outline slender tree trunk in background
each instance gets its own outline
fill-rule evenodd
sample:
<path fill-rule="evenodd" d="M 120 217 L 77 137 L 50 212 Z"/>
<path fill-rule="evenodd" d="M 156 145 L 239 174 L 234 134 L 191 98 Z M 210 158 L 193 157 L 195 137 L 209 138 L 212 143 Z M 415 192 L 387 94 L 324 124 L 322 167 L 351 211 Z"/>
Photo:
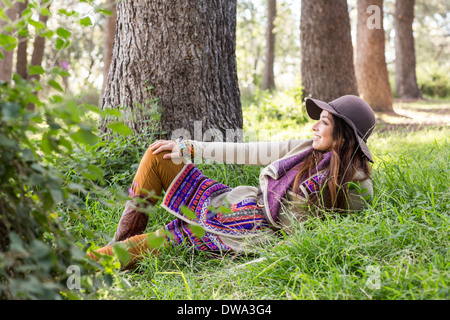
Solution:
<path fill-rule="evenodd" d="M 117 17 L 116 4 L 116 0 L 107 0 L 107 7 L 106 9 L 111 11 L 113 15 L 106 17 L 106 22 L 104 34 L 104 38 L 103 61 L 104 64 L 103 69 L 103 83 L 100 98 L 101 100 L 102 98 L 107 81 L 109 69 L 111 64 L 113 49 L 114 39 L 116 31 L 116 21 Z"/>
<path fill-rule="evenodd" d="M 27 79 L 28 77 L 28 69 L 27 71 L 28 63 L 28 56 L 27 52 L 28 40 L 28 36 L 19 36 L 19 41 L 17 49 L 16 58 L 16 71 L 23 79 Z M 18 3 L 18 16 L 21 17 L 23 11 L 27 8 L 28 4 L 28 0 L 23 3 Z"/>
<path fill-rule="evenodd" d="M 14 50 L 6 50 L 2 47 L 0 50 L 3 56 L 3 59 L 0 59 L 0 80 L 5 81 L 10 81 L 12 76 L 13 66 L 13 62 Z M 6 10 L 6 6 L 3 1 L 0 0 L 0 6 L 5 12 L 6 17 L 15 22 L 17 14 L 18 8 L 17 3 L 11 7 Z M 2 30 L 10 21 L 6 21 L 0 18 L 0 29 L 2 33 L 10 33 L 6 31 Z"/>
<path fill-rule="evenodd" d="M 33 52 L 31 57 L 31 61 L 30 66 L 42 66 L 43 56 L 44 56 L 45 42 L 45 37 L 36 36 L 34 40 Z M 48 15 L 39 15 L 39 21 L 43 23 L 43 24 L 47 24 L 48 19 Z M 40 5 L 49 8 L 51 2 L 47 0 L 41 0 Z M 40 81 L 40 75 L 38 74 L 33 75 L 29 76 L 29 80 L 33 80 Z M 27 109 L 34 112 L 35 106 L 36 105 L 29 103 Z"/>
<path fill-rule="evenodd" d="M 236 29 L 236 0 L 221 1 L 217 0 L 126 0 L 117 2 L 117 30 L 114 45 L 113 56 L 101 108 L 116 108 L 120 106 L 130 112 L 136 112 L 139 116 L 133 121 L 126 121 L 127 125 L 138 134 L 147 126 L 146 117 L 137 106 L 148 107 L 148 99 L 157 98 L 159 106 L 162 110 L 161 129 L 167 132 L 166 138 L 173 139 L 173 131 L 184 130 L 190 133 L 181 135 L 187 138 L 202 139 L 194 133 L 194 121 L 200 121 L 202 133 L 209 129 L 218 129 L 225 138 L 227 129 L 242 129 L 243 122 L 238 83 L 235 53 Z M 107 125 L 110 119 L 105 118 L 100 127 L 100 131 L 107 131 Z"/>
<path fill-rule="evenodd" d="M 40 36 L 36 36 L 34 42 L 34 46 L 30 64 L 33 66 L 41 66 L 43 58 L 45 46 L 45 38 Z M 45 24 L 47 23 L 48 17 L 49 16 L 43 15 L 39 15 L 39 21 Z M 50 4 L 49 4 L 48 0 L 42 0 L 40 4 L 41 6 L 45 6 L 49 7 Z M 40 77 L 39 74 L 34 75 L 30 76 L 30 79 L 35 79 L 39 81 Z"/>
<path fill-rule="evenodd" d="M 259 83 L 259 79 L 260 73 L 258 72 L 258 68 L 259 62 L 262 58 L 261 55 L 261 51 L 262 51 L 261 47 L 256 44 L 256 53 L 254 57 L 253 62 L 252 76 L 253 80 L 252 83 L 255 85 Z"/>
<path fill-rule="evenodd" d="M 357 5 L 358 14 L 357 29 L 357 45 L 356 72 L 359 91 L 362 98 L 376 111 L 393 111 L 393 102 L 385 57 L 385 35 L 383 27 L 383 0 L 358 0 Z"/>
<path fill-rule="evenodd" d="M 270 90 L 275 89 L 274 74 L 275 45 L 275 41 L 274 24 L 276 17 L 276 0 L 268 0 L 268 19 L 266 33 L 266 58 L 263 78 L 262 85 L 262 90 Z"/>
<path fill-rule="evenodd" d="M 396 72 L 395 76 L 396 92 L 400 98 L 413 98 L 411 99 L 421 98 L 421 94 L 417 84 L 416 71 L 416 63 L 414 41 L 413 30 L 412 26 L 414 18 L 414 8 L 415 0 L 396 0 L 395 5 L 395 9 L 394 22 L 396 34 L 395 39 L 395 53 L 396 57 L 395 62 L 395 68 Z"/>
<path fill-rule="evenodd" d="M 349 17 L 346 0 L 302 0 L 301 9 L 301 25 L 300 29 L 301 39 L 301 70 L 302 84 L 305 90 L 305 96 L 309 96 L 326 101 L 330 101 L 343 95 L 350 94 L 358 95 L 353 60 L 353 50 L 351 38 Z"/>

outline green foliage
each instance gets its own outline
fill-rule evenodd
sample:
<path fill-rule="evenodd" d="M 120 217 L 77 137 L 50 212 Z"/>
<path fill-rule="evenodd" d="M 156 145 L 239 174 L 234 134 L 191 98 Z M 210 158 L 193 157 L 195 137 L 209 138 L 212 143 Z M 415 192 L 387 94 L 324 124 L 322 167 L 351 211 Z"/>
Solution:
<path fill-rule="evenodd" d="M 419 88 L 422 94 L 431 97 L 437 97 L 441 98 L 450 97 L 450 80 L 449 76 L 450 72 L 450 66 L 445 66 L 432 62 L 418 69 L 418 76 L 417 74 Z"/>
<path fill-rule="evenodd" d="M 284 91 L 271 92 L 267 91 L 260 91 L 251 99 L 243 101 L 244 126 L 245 135 L 254 141 L 260 141 L 269 139 L 276 140 L 285 139 L 289 137 L 285 134 L 296 136 L 296 131 L 289 132 L 289 129 L 294 129 L 308 122 L 309 118 L 304 107 L 303 96 L 303 88 L 299 85 L 294 88 Z"/>
<path fill-rule="evenodd" d="M 127 190 L 131 184 L 138 167 L 140 159 L 146 150 L 147 142 L 142 142 L 141 137 L 125 137 L 120 134 L 107 140 L 103 139 L 94 145 L 85 147 L 69 158 L 58 158 L 54 165 L 65 173 L 66 184 L 78 187 L 79 192 L 76 197 L 72 197 L 71 201 L 84 210 L 86 217 L 85 221 L 71 218 L 72 214 L 80 209 L 61 205 L 59 209 L 67 228 L 71 229 L 74 236 L 79 239 L 86 237 L 84 230 L 87 224 L 89 228 L 94 229 L 97 235 L 101 237 L 107 237 L 113 234 L 125 202 L 128 198 Z M 110 239 L 100 240 L 95 244 L 107 243 Z M 92 216 L 91 211 L 97 215 Z"/>
<path fill-rule="evenodd" d="M 0 175 L 1 179 L 0 192 L 0 279 L 1 283 L 0 294 L 1 298 L 46 299 L 56 299 L 61 298 L 60 292 L 67 291 L 66 282 L 69 276 L 67 269 L 71 266 L 77 266 L 85 273 L 93 269 L 90 263 L 86 261 L 84 254 L 87 244 L 73 242 L 71 234 L 66 232 L 55 209 L 57 205 L 73 194 L 72 186 L 64 184 L 64 176 L 55 168 L 50 165 L 54 156 L 66 157 L 70 155 L 75 146 L 74 142 L 66 138 L 72 129 L 73 118 L 62 119 L 42 104 L 34 94 L 34 87 L 15 75 L 12 86 L 4 82 L 0 89 Z M 31 113 L 27 110 L 28 103 L 34 103 L 43 111 Z M 85 287 L 84 294 L 94 293 L 99 283 Z M 30 140 L 31 135 L 41 138 Z"/>
<path fill-rule="evenodd" d="M 117 266 L 112 259 L 95 263 L 86 258 L 86 251 L 92 246 L 82 238 L 96 239 L 83 215 L 84 211 L 80 204 L 87 190 L 98 191 L 105 180 L 102 169 L 87 162 L 83 174 L 75 183 L 69 179 L 70 175 L 60 169 L 59 164 L 68 162 L 78 153 L 84 153 L 100 143 L 94 118 L 106 114 L 94 106 L 65 100 L 59 95 L 48 96 L 48 101 L 40 100 L 38 96 L 43 87 L 38 81 L 26 81 L 14 73 L 12 81 L 0 83 L 0 299 L 57 299 L 66 298 L 75 299 L 96 297 L 99 289 L 117 280 Z M 56 47 L 62 38 L 65 44 L 58 49 L 63 50 L 70 42 L 70 31 L 60 27 L 54 32 L 33 19 L 33 12 L 49 15 L 48 8 L 38 6 L 31 0 L 21 18 L 14 23 L 21 31 L 12 37 L 29 35 L 22 26 L 28 24 L 34 26 L 38 33 L 49 38 Z M 58 67 L 48 68 L 32 67 L 29 73 L 41 75 L 41 79 L 59 92 L 65 91 L 58 82 L 70 74 Z M 81 237 L 75 240 L 65 225 L 65 212 L 69 212 L 70 219 L 78 221 L 84 226 Z M 16 42 L 2 36 L 0 47 L 12 50 Z M 104 270 L 102 274 L 94 274 L 99 268 Z"/>

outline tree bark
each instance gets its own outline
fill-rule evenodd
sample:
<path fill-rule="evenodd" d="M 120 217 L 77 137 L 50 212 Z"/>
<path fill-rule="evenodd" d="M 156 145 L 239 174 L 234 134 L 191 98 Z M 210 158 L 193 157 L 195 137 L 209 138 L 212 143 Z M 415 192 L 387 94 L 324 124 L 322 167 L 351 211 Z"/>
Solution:
<path fill-rule="evenodd" d="M 116 0 L 107 0 L 107 9 L 111 11 L 112 15 L 107 17 L 106 22 L 104 36 L 103 63 L 104 61 L 103 72 L 103 83 L 100 98 L 101 100 L 102 98 L 107 81 L 110 65 L 111 65 L 113 50 L 114 39 L 116 31 L 116 21 L 117 17 L 116 4 Z"/>
<path fill-rule="evenodd" d="M 45 37 L 37 36 L 36 35 L 34 42 L 33 52 L 31 58 L 31 63 L 29 63 L 33 66 L 41 66 L 43 58 L 45 46 Z M 45 24 L 46 24 L 48 20 L 48 16 L 46 15 L 39 15 L 39 21 Z M 43 6 L 50 6 L 50 2 L 47 1 L 49 0 L 41 0 L 40 5 Z M 30 79 L 35 79 L 39 81 L 40 77 L 39 73 L 34 75 L 30 76 Z"/>
<path fill-rule="evenodd" d="M 28 69 L 27 71 L 28 63 L 28 56 L 27 52 L 28 40 L 28 36 L 24 35 L 26 36 L 19 36 L 19 41 L 17 49 L 16 58 L 16 71 L 23 79 L 27 79 L 28 77 Z M 28 4 L 28 0 L 27 0 L 23 2 L 25 3 L 18 3 L 18 16 L 21 17 L 23 11 L 27 8 Z"/>
<path fill-rule="evenodd" d="M 359 92 L 362 98 L 376 111 L 393 111 L 393 102 L 385 57 L 385 35 L 383 27 L 383 0 L 358 0 L 357 5 L 358 14 L 357 29 L 357 45 L 356 72 Z"/>
<path fill-rule="evenodd" d="M 301 25 L 300 29 L 301 41 L 301 69 L 302 85 L 304 86 L 305 96 L 309 96 L 326 101 L 330 101 L 343 95 L 350 94 L 358 95 L 356 83 L 355 72 L 353 62 L 353 49 L 351 40 L 350 25 L 349 17 L 346 0 L 336 0 L 332 1 L 324 0 L 303 0 L 301 7 Z"/>
<path fill-rule="evenodd" d="M 395 53 L 396 57 L 395 62 L 395 69 L 396 93 L 401 98 L 407 98 L 414 99 L 421 98 L 421 94 L 417 84 L 416 71 L 416 63 L 414 41 L 413 30 L 412 26 L 414 18 L 414 0 L 396 0 L 395 5 L 394 25 L 396 33 L 395 40 Z"/>
<path fill-rule="evenodd" d="M 10 81 L 12 76 L 13 64 L 14 50 L 6 50 L 0 46 L 0 50 L 3 55 L 3 59 L 0 59 L 0 80 L 5 81 Z M 15 21 L 16 19 L 18 7 L 18 2 L 6 10 L 5 14 L 11 21 Z M 9 33 L 11 32 L 6 32 L 2 29 L 10 22 L 0 19 L 0 28 L 1 32 Z M 7 8 L 3 1 L 0 0 L 0 7 L 3 9 Z"/>
<path fill-rule="evenodd" d="M 157 0 L 153 1 L 141 0 L 126 0 L 117 2 L 117 28 L 111 65 L 101 108 L 117 108 L 121 106 L 128 112 L 136 112 L 137 118 L 133 120 L 125 120 L 126 124 L 138 134 L 147 127 L 145 111 L 149 107 L 149 100 L 157 97 L 159 106 L 162 110 L 161 129 L 168 133 L 160 137 L 172 139 L 181 136 L 187 138 L 202 139 L 207 129 L 217 129 L 224 138 L 228 129 L 242 129 L 242 116 L 235 55 L 236 25 L 236 0 Z M 103 131 L 107 131 L 106 127 L 110 119 L 105 118 L 99 128 Z M 143 106 L 144 110 L 139 110 L 138 105 Z M 195 132 L 195 121 L 199 121 Z"/>
<path fill-rule="evenodd" d="M 276 17 L 276 0 L 268 0 L 268 17 L 266 33 L 266 58 L 264 71 L 262 85 L 262 90 L 271 90 L 275 89 L 274 72 L 275 46 L 275 40 L 276 36 L 274 32 L 274 24 Z"/>

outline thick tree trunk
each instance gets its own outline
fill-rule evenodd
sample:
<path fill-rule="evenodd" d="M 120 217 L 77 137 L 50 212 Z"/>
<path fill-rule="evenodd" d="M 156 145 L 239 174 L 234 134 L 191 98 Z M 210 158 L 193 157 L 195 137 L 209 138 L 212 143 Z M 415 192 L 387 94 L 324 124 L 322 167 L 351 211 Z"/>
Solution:
<path fill-rule="evenodd" d="M 3 56 L 3 59 L 0 58 L 0 80 L 5 81 L 10 81 L 12 76 L 13 66 L 13 62 L 14 50 L 6 50 L 1 47 L 0 46 L 0 50 Z M 6 17 L 10 19 L 10 21 L 7 21 L 0 19 L 0 30 L 4 32 L 3 28 L 11 21 L 15 21 L 16 19 L 18 8 L 18 2 L 11 7 L 6 10 L 6 6 L 3 1 L 0 0 L 0 6 L 5 12 Z"/>
<path fill-rule="evenodd" d="M 301 75 L 306 97 L 309 96 L 327 101 L 330 101 L 343 95 L 350 94 L 358 95 L 356 83 L 355 72 L 353 62 L 353 50 L 351 38 L 349 17 L 346 0 L 303 0 L 301 7 Z"/>
<path fill-rule="evenodd" d="M 275 89 L 274 72 L 275 46 L 275 41 L 274 24 L 276 17 L 276 0 L 268 0 L 268 17 L 266 33 L 266 58 L 263 78 L 262 85 L 262 90 L 270 90 Z"/>
<path fill-rule="evenodd" d="M 397 95 L 401 98 L 422 98 L 418 87 L 416 75 L 416 65 L 414 41 L 413 31 L 412 26 L 414 18 L 414 0 L 396 0 L 395 5 L 394 23 L 396 32 L 395 43 L 395 52 L 396 56 L 395 65 L 396 74 L 395 72 L 396 89 Z"/>
<path fill-rule="evenodd" d="M 126 0 L 117 2 L 117 27 L 112 60 L 102 104 L 103 108 L 116 108 L 120 106 L 130 112 L 136 112 L 137 118 L 126 122 L 137 134 L 147 126 L 145 114 L 137 108 L 138 104 L 148 109 L 148 100 L 156 97 L 162 110 L 161 129 L 169 133 L 165 137 L 171 139 L 182 136 L 201 140 L 207 129 L 217 128 L 225 139 L 227 129 L 242 129 L 242 115 L 237 77 L 235 53 L 236 0 L 157 0 L 153 1 L 141 0 Z M 104 119 L 100 129 L 105 131 L 109 119 Z M 194 134 L 194 121 L 197 129 Z"/>
<path fill-rule="evenodd" d="M 106 23 L 104 33 L 104 38 L 103 61 L 104 64 L 103 69 L 103 82 L 100 99 L 102 98 L 107 81 L 109 70 L 111 63 L 113 51 L 113 47 L 116 30 L 116 21 L 117 17 L 116 4 L 116 0 L 107 0 L 107 9 L 111 11 L 113 15 L 106 17 Z"/>
<path fill-rule="evenodd" d="M 357 31 L 357 45 L 356 72 L 359 92 L 362 98 L 367 101 L 375 111 L 393 111 L 393 102 L 385 58 L 385 35 L 383 27 L 383 0 L 358 0 L 357 5 L 358 12 Z"/>

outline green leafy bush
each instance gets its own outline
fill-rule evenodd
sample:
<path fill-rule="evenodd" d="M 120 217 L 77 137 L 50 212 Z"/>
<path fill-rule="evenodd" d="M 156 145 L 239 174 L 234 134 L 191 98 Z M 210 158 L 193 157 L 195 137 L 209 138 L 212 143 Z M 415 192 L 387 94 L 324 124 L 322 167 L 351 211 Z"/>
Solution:
<path fill-rule="evenodd" d="M 253 99 L 243 101 L 244 127 L 244 132 L 249 139 L 254 141 L 271 139 L 276 140 L 280 140 L 288 138 L 283 134 L 279 134 L 287 129 L 292 129 L 292 134 L 295 135 L 295 129 L 309 121 L 304 105 L 303 96 L 303 89 L 300 85 L 292 89 L 278 92 L 262 91 L 256 93 Z"/>
<path fill-rule="evenodd" d="M 75 183 L 56 165 L 73 158 L 75 153 L 82 153 L 100 142 L 95 123 L 90 115 L 105 116 L 104 112 L 93 106 L 64 100 L 59 94 L 45 96 L 46 101 L 39 99 L 38 94 L 47 86 L 53 92 L 62 93 L 63 89 L 59 83 L 62 78 L 69 76 L 68 72 L 58 67 L 46 70 L 38 66 L 30 67 L 30 74 L 40 75 L 40 81 L 27 81 L 15 74 L 10 81 L 0 83 L 0 299 L 50 299 L 96 297 L 99 289 L 117 280 L 117 266 L 111 258 L 96 263 L 86 258 L 86 251 L 92 246 L 81 237 L 76 241 L 63 223 L 61 206 L 71 212 L 71 217 L 84 225 L 83 234 L 95 240 L 96 236 L 89 228 L 79 203 L 87 189 L 95 189 L 105 181 L 102 171 L 93 165 L 87 164 L 81 178 Z M 47 38 L 48 43 L 63 51 L 70 43 L 70 31 L 60 27 L 55 31 L 32 19 L 33 12 L 50 15 L 49 9 L 30 2 L 20 19 L 9 23 L 10 30 L 22 30 L 3 37 L 0 47 L 11 51 L 18 45 L 18 36 L 28 36 L 25 26 L 29 24 L 38 29 L 40 35 Z M 99 266 L 104 271 L 98 275 Z M 67 15 L 64 10 L 57 13 Z M 73 15 L 75 20 L 80 17 Z"/>
<path fill-rule="evenodd" d="M 422 94 L 427 96 L 434 97 L 444 98 L 450 96 L 450 80 L 449 75 L 450 71 L 450 67 L 446 67 L 435 63 L 431 63 L 424 67 L 418 69 L 418 82 L 419 88 Z"/>
<path fill-rule="evenodd" d="M 56 151 L 64 155 L 72 150 L 72 143 L 59 132 L 60 127 L 54 114 L 47 111 L 42 113 L 32 113 L 26 110 L 30 102 L 37 103 L 39 108 L 44 108 L 33 92 L 33 86 L 15 75 L 12 86 L 3 82 L 0 89 L 0 175 L 1 179 L 0 190 L 0 298 L 52 299 L 61 298 L 60 292 L 67 289 L 66 282 L 69 276 L 67 269 L 70 265 L 85 270 L 91 268 L 85 260 L 83 252 L 86 248 L 73 243 L 71 236 L 62 227 L 58 216 L 54 210 L 56 205 L 64 200 L 72 191 L 70 186 L 63 187 L 64 177 L 56 169 L 45 163 L 44 159 L 51 156 Z M 34 143 L 30 140 L 29 135 L 40 135 L 40 143 Z M 42 129 L 45 124 L 49 124 L 46 129 Z"/>

